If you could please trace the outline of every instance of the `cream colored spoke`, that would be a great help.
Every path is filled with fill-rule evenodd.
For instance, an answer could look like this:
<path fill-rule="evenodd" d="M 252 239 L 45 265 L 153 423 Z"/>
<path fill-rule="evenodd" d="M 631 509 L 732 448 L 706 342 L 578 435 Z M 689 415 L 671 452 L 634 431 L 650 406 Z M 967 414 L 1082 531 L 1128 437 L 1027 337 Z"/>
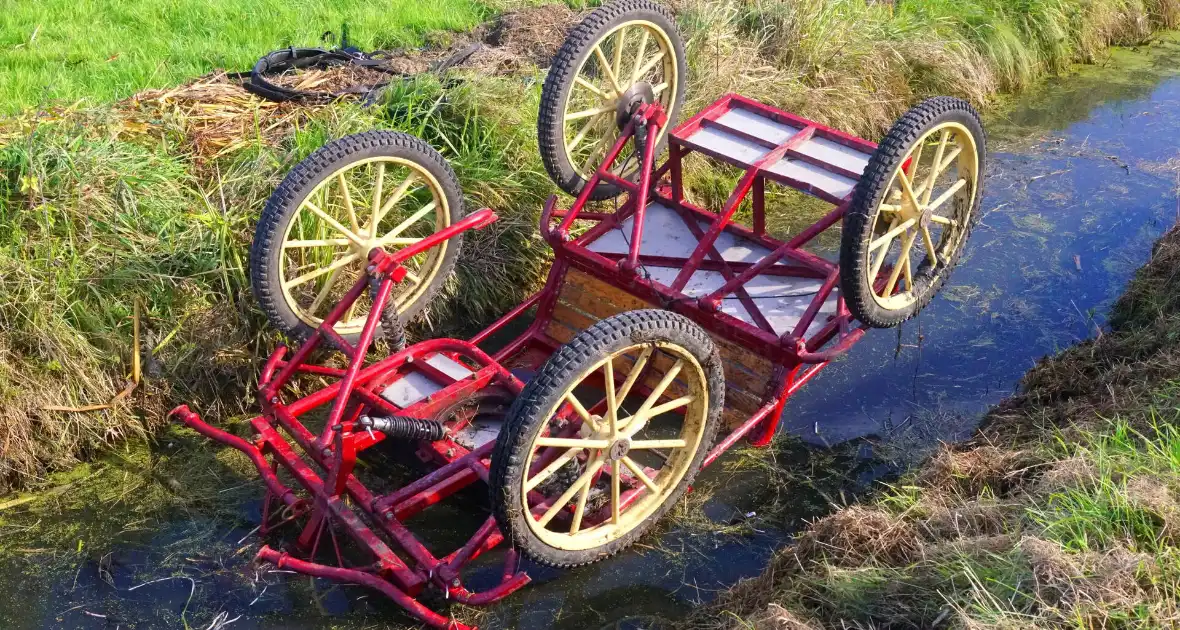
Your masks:
<path fill-rule="evenodd" d="M 585 422 L 590 424 L 591 428 L 597 432 L 601 430 L 597 423 L 589 412 L 576 397 L 572 391 L 565 395 L 564 399 L 568 402 L 578 415 Z"/>
<path fill-rule="evenodd" d="M 573 152 L 577 146 L 584 139 L 586 135 L 596 123 L 601 120 L 601 115 L 590 117 L 571 141 L 568 146 L 568 151 Z"/>
<path fill-rule="evenodd" d="M 364 240 L 343 225 L 309 200 L 305 200 L 300 208 L 306 208 L 334 229 L 343 234 L 351 241 L 356 244 L 362 246 L 364 245 Z"/>
<path fill-rule="evenodd" d="M 897 175 L 904 197 L 908 198 L 909 203 L 914 206 L 918 205 L 916 196 L 912 188 L 910 180 L 904 169 L 899 169 Z"/>
<path fill-rule="evenodd" d="M 565 119 L 566 122 L 597 116 L 615 110 L 615 106 L 613 105 L 608 105 L 566 114 Z"/>
<path fill-rule="evenodd" d="M 346 238 L 341 239 L 324 239 L 302 240 L 291 240 L 283 243 L 283 249 L 302 248 L 336 246 L 348 246 L 352 241 Z"/>
<path fill-rule="evenodd" d="M 375 223 L 371 226 L 370 233 L 371 237 L 375 237 L 380 223 L 397 202 L 402 200 L 417 177 L 416 173 L 411 173 L 395 190 L 380 208 L 375 218 Z"/>
<path fill-rule="evenodd" d="M 385 236 L 381 238 L 381 242 L 383 243 L 396 237 L 416 222 L 425 216 L 435 211 L 436 203 L 432 201 L 396 226 L 389 231 Z"/>
<path fill-rule="evenodd" d="M 911 182 L 915 181 L 924 147 L 925 139 L 917 144 L 914 151 L 911 155 L 910 162 L 910 172 L 907 174 Z"/>
<path fill-rule="evenodd" d="M 674 365 L 667 372 L 638 410 L 627 422 L 628 435 L 634 435 L 643 429 L 649 419 L 653 416 L 652 409 L 671 383 L 682 369 L 684 360 L 678 359 Z"/>
<path fill-rule="evenodd" d="M 289 280 L 285 281 L 282 286 L 286 289 L 305 283 L 322 275 L 332 272 L 353 262 L 359 258 L 359 254 L 352 253 L 334 261 L 334 262 L 327 266 Z"/>
<path fill-rule="evenodd" d="M 359 298 L 350 305 L 342 319 L 342 321 L 346 323 L 352 321 L 354 317 L 359 299 Z"/>
<path fill-rule="evenodd" d="M 421 242 L 423 238 L 410 238 L 394 237 L 396 238 L 385 239 L 381 239 L 382 244 L 405 246 L 412 245 Z"/>
<path fill-rule="evenodd" d="M 931 210 L 936 209 L 967 184 L 967 179 L 959 179 L 957 182 L 945 191 L 937 198 L 926 207 Z"/>
<path fill-rule="evenodd" d="M 905 231 L 917 222 L 917 218 L 910 218 L 900 224 L 890 228 L 886 233 L 870 242 L 869 247 L 869 251 L 871 252 L 881 247 L 890 245 L 893 239 L 898 235 Z"/>
<path fill-rule="evenodd" d="M 919 228 L 921 232 L 927 252 L 930 258 L 931 265 L 936 266 L 938 265 L 938 259 L 936 249 L 928 227 L 924 226 L 920 226 Z"/>
<path fill-rule="evenodd" d="M 405 277 L 415 283 L 421 283 L 422 280 L 420 276 L 411 271 L 406 269 L 405 273 Z"/>
<path fill-rule="evenodd" d="M 654 493 L 659 493 L 659 487 L 655 485 L 654 481 L 644 472 L 643 468 L 630 458 L 626 456 L 621 458 L 623 463 L 648 489 Z"/>
<path fill-rule="evenodd" d="M 583 171 L 590 172 L 595 172 L 599 164 L 594 160 L 599 154 L 599 148 L 602 144 L 602 138 L 600 137 L 595 143 L 594 145 L 590 145 L 595 148 L 589 153 L 583 167 Z"/>
<path fill-rule="evenodd" d="M 887 297 L 891 295 L 896 285 L 897 281 L 905 266 L 905 261 L 908 261 L 910 250 L 915 239 L 908 231 L 904 237 L 898 264 L 895 265 L 885 287 L 880 295 Z"/>
<path fill-rule="evenodd" d="M 635 383 L 646 366 L 647 362 L 654 351 L 655 346 L 649 346 L 644 349 L 636 360 L 622 386 L 616 395 L 616 399 L 621 403 L 625 401 Z"/>
<path fill-rule="evenodd" d="M 337 178 L 341 196 L 350 220 L 351 226 L 354 232 L 359 233 L 361 228 L 357 219 L 351 196 L 346 179 L 343 172 L 339 172 Z"/>
<path fill-rule="evenodd" d="M 645 28 L 641 27 L 642 33 L 631 76 L 628 83 L 631 84 L 638 82 L 640 75 L 640 64 L 646 51 L 646 48 L 649 36 L 649 31 Z"/>
<path fill-rule="evenodd" d="M 584 449 L 576 447 L 572 447 L 531 478 L 526 481 L 524 485 L 524 492 L 529 492 L 542 483 Z"/>
<path fill-rule="evenodd" d="M 371 221 L 370 225 L 369 238 L 375 238 L 380 220 L 380 214 L 382 206 L 381 201 L 383 194 L 383 188 L 385 168 L 384 162 L 377 162 L 377 174 L 371 208 Z"/>
<path fill-rule="evenodd" d="M 870 281 L 875 281 L 880 269 L 887 257 L 889 249 L 890 248 L 886 247 L 881 249 L 879 256 L 877 257 L 870 270 L 869 277 Z M 889 230 L 893 230 L 898 222 L 898 217 L 894 217 L 890 224 Z"/>
<path fill-rule="evenodd" d="M 665 439 L 661 440 L 636 440 L 631 442 L 630 447 L 632 450 L 637 449 L 652 449 L 675 448 L 683 448 L 687 446 L 687 441 L 683 439 Z"/>
<path fill-rule="evenodd" d="M 886 212 L 896 212 L 901 210 L 902 208 L 900 205 L 884 203 L 881 203 L 879 207 L 881 211 Z"/>
<path fill-rule="evenodd" d="M 609 98 L 609 95 L 589 81 L 585 79 L 580 75 L 575 78 L 575 83 L 586 88 L 601 98 Z"/>
<path fill-rule="evenodd" d="M 617 94 L 622 94 L 624 90 L 620 85 L 618 80 L 600 47 L 601 46 L 595 45 L 594 52 L 598 60 L 600 67 L 606 75 L 613 88 Z"/>
<path fill-rule="evenodd" d="M 662 60 L 666 53 L 661 51 L 642 66 L 640 70 L 634 75 L 637 77 L 643 77 Z"/>
<path fill-rule="evenodd" d="M 695 400 L 695 396 L 684 396 L 654 407 L 647 412 L 646 417 L 656 417 L 660 415 L 687 405 L 691 403 Z"/>
<path fill-rule="evenodd" d="M 663 82 L 652 87 L 653 95 L 658 95 L 662 92 L 668 88 L 669 84 L 667 82 Z"/>
<path fill-rule="evenodd" d="M 619 460 L 615 460 L 611 462 L 611 522 L 616 525 L 619 521 L 620 508 L 621 464 Z"/>
<path fill-rule="evenodd" d="M 331 289 L 334 285 L 339 273 L 340 267 L 332 271 L 329 276 L 324 285 L 317 294 L 308 310 L 308 314 L 314 316 L 318 310 L 323 301 L 328 295 Z"/>
<path fill-rule="evenodd" d="M 932 222 L 950 226 L 954 227 L 958 225 L 957 221 L 940 215 L 932 215 L 930 218 Z"/>
<path fill-rule="evenodd" d="M 605 388 L 607 407 L 607 417 L 609 434 L 613 439 L 618 433 L 618 407 L 616 399 L 616 395 L 613 362 L 613 358 L 608 358 L 604 365 L 604 370 Z"/>
<path fill-rule="evenodd" d="M 621 69 L 622 54 L 625 44 L 627 28 L 621 28 L 616 35 L 616 40 L 613 49 L 612 74 L 616 77 L 621 76 Z"/>
<path fill-rule="evenodd" d="M 912 293 L 913 289 L 912 268 L 911 260 L 909 256 L 906 256 L 902 261 L 904 277 L 906 282 L 906 290 Z M 916 239 L 916 236 L 912 237 Z"/>
<path fill-rule="evenodd" d="M 951 150 L 950 154 L 946 156 L 938 166 L 938 175 L 941 175 L 950 165 L 953 162 L 957 159 L 962 150 L 962 146 L 957 146 Z"/>
<path fill-rule="evenodd" d="M 584 472 L 575 481 L 549 508 L 541 518 L 537 521 L 540 526 L 544 527 L 561 511 L 570 500 L 574 494 L 581 490 L 583 485 L 588 485 L 591 479 L 603 463 L 601 458 L 596 458 L 589 464 Z"/>
<path fill-rule="evenodd" d="M 940 139 L 939 145 L 936 151 L 931 171 L 923 187 L 921 202 L 923 204 L 928 204 L 937 178 L 941 170 L 939 167 L 941 166 L 946 146 L 950 136 L 949 130 L 943 130 Z"/>
<path fill-rule="evenodd" d="M 610 443 L 608 440 L 602 439 L 564 438 L 542 436 L 537 438 L 535 443 L 537 446 L 571 448 L 594 449 L 604 449 L 609 447 Z"/>
<path fill-rule="evenodd" d="M 579 494 L 569 531 L 571 535 L 577 534 L 581 527 L 581 522 L 584 516 L 585 508 L 590 489 L 592 484 L 587 482 L 583 487 Z"/>

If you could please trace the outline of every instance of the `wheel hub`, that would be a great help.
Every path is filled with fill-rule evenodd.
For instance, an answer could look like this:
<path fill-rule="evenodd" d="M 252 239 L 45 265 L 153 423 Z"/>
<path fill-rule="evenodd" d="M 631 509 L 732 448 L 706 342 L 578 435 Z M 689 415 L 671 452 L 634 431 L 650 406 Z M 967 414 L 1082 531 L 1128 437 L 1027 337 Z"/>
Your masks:
<path fill-rule="evenodd" d="M 618 439 L 611 445 L 607 451 L 607 461 L 613 461 L 620 460 L 629 453 L 631 446 L 631 439 L 624 437 Z"/>
<path fill-rule="evenodd" d="M 645 81 L 641 81 L 634 84 L 621 94 L 616 102 L 616 123 L 620 129 L 626 126 L 635 110 L 642 104 L 650 104 L 655 102 L 654 90 L 651 84 Z"/>

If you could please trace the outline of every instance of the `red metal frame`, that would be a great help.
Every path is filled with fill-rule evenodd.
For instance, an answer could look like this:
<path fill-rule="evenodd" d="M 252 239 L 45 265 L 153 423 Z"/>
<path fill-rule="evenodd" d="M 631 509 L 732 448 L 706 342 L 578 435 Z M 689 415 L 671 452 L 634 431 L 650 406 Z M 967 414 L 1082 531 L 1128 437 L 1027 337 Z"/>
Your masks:
<path fill-rule="evenodd" d="M 578 269 L 647 301 L 683 313 L 713 333 L 768 359 L 776 366 L 760 408 L 713 447 L 703 463 L 710 464 L 742 437 L 762 446 L 772 440 L 785 400 L 864 334 L 842 302 L 815 335 L 804 337 L 838 280 L 839 267 L 801 248 L 842 219 L 848 199 L 829 199 L 837 206 L 817 223 L 785 243 L 766 234 L 763 197 L 766 178 L 783 179 L 765 170 L 784 156 L 801 156 L 793 149 L 814 134 L 869 152 L 876 145 L 731 94 L 671 132 L 669 161 L 654 170 L 655 140 L 667 121 L 659 105 L 640 107 L 569 211 L 556 209 L 557 197 L 549 199 L 542 214 L 541 232 L 556 254 L 544 288 L 468 341 L 441 339 L 424 341 L 372 364 L 364 364 L 383 308 L 406 272 L 400 263 L 466 230 L 483 228 L 497 218 L 490 209 L 481 210 L 415 245 L 390 254 L 378 249 L 370 253 L 368 270 L 290 358 L 282 345 L 265 362 L 258 391 L 262 414 L 250 421 L 256 435 L 250 442 L 209 425 L 184 405 L 171 414 L 203 435 L 244 452 L 255 465 L 266 486 L 261 534 L 293 522 L 304 521 L 297 541 L 303 559 L 263 546 L 256 559 L 301 573 L 370 586 L 385 594 L 427 625 L 439 628 L 467 628 L 423 606 L 416 598 L 429 583 L 457 601 L 475 606 L 497 601 L 528 583 L 529 575 L 517 569 L 517 552 L 506 550 L 501 582 L 489 590 L 473 593 L 462 585 L 463 567 L 504 540 L 493 517 L 489 517 L 463 546 L 441 557 L 431 552 L 405 521 L 471 484 L 488 479 L 493 441 L 470 450 L 454 440 L 456 424 L 442 440 L 418 445 L 419 456 L 439 468 L 389 494 L 375 494 L 353 472 L 359 454 L 387 437 L 359 425 L 361 415 L 397 415 L 429 419 L 490 387 L 516 395 L 524 385 L 504 366 L 524 362 L 536 368 L 560 344 L 545 333 L 568 271 Z M 719 125 L 716 118 L 732 107 L 746 108 L 804 129 L 747 170 L 722 210 L 716 214 L 686 202 L 682 191 L 681 162 L 691 151 L 704 151 L 686 138 L 701 125 Z M 791 332 L 776 336 L 743 287 L 759 274 L 788 275 L 824 280 L 798 325 Z M 700 241 L 684 259 L 640 254 L 645 208 L 650 197 L 676 210 Z M 371 276 L 382 280 L 357 344 L 348 344 L 333 328 L 369 285 Z M 386 388 L 414 371 L 425 374 L 443 388 L 403 408 L 381 397 Z M 724 230 L 759 244 L 773 252 L 753 265 L 726 262 L 712 245 Z M 612 257 L 590 251 L 585 245 L 634 216 L 629 253 Z M 609 172 L 628 141 L 637 134 L 646 140 L 638 184 L 618 177 Z M 616 212 L 583 212 L 591 190 L 602 179 L 622 186 L 628 196 Z M 720 271 L 728 281 L 710 295 L 693 299 L 681 293 L 689 277 L 698 269 Z M 532 324 L 491 357 L 477 346 L 534 309 Z M 335 380 L 329 386 L 288 402 L 291 381 L 302 373 Z M 312 352 L 327 339 L 349 359 L 346 369 L 311 362 Z M 369 554 L 370 563 L 351 566 L 340 551 L 337 527 Z M 754 326 L 717 310 L 721 299 L 739 298 L 756 320 Z M 653 281 L 640 271 L 653 265 L 682 269 L 670 287 Z M 753 229 L 733 223 L 734 212 L 746 195 L 753 192 Z M 471 374 L 456 378 L 429 364 L 437 354 L 467 367 Z M 303 424 L 303 417 L 327 407 L 326 422 L 317 436 Z M 336 566 L 316 561 L 322 548 Z M 280 470 L 297 485 L 284 485 Z M 571 229 L 589 227 L 576 238 Z"/>

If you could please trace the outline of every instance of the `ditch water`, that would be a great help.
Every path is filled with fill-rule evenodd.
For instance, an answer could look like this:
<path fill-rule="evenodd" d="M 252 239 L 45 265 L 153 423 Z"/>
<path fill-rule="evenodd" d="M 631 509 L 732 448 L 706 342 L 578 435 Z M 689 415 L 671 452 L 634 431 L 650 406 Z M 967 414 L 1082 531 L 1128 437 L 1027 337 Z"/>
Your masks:
<path fill-rule="evenodd" d="M 490 628 L 644 628 L 659 620 L 673 621 L 741 578 L 757 575 L 795 529 L 875 480 L 901 470 L 941 442 L 967 437 L 987 408 L 1013 392 L 1021 376 L 1041 357 L 1094 335 L 1133 272 L 1147 260 L 1153 240 L 1180 217 L 1177 188 L 1180 159 L 1180 38 L 1173 37 L 1140 51 L 1116 51 L 1109 63 L 1046 82 L 988 120 L 990 143 L 982 218 L 956 271 L 938 298 L 903 329 L 875 331 L 788 402 L 782 428 L 794 437 L 759 455 L 740 449 L 700 475 L 687 502 L 693 506 L 665 519 L 661 532 L 615 558 L 569 572 L 529 566 L 534 583 L 487 611 L 454 610 L 459 619 Z M 83 468 L 66 492 L 96 499 L 51 518 L 13 508 L 4 512 L 0 532 L 42 542 L 27 548 L 7 549 L 0 570 L 0 627 L 13 629 L 86 628 L 412 628 L 397 607 L 368 590 L 275 571 L 252 580 L 243 573 L 257 540 L 250 532 L 259 517 L 257 486 L 227 457 L 210 454 L 211 444 L 175 432 L 152 449 L 183 464 L 146 475 L 135 451 L 100 469 Z M 212 475 L 237 480 L 186 504 L 153 503 L 174 481 Z M 484 516 L 445 504 L 437 523 L 477 523 Z M 87 486 L 100 477 L 112 487 L 87 495 Z M 490 567 L 470 579 L 476 588 L 494 572 Z"/>

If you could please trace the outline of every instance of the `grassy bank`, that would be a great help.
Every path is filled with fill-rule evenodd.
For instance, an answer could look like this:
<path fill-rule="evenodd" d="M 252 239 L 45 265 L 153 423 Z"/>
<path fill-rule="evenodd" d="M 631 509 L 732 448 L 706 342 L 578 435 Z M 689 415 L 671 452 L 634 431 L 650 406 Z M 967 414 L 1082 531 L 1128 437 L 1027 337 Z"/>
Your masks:
<path fill-rule="evenodd" d="M 459 273 L 421 332 L 439 333 L 490 319 L 537 285 L 547 252 L 534 233 L 539 204 L 553 189 L 542 174 L 533 136 L 543 61 L 561 42 L 562 25 L 575 16 L 560 4 L 558 14 L 512 19 L 480 63 L 455 72 L 458 82 L 426 76 L 398 85 L 378 107 L 273 105 L 216 79 L 111 103 L 110 99 L 147 85 L 165 85 L 220 62 L 198 53 L 210 38 L 176 20 L 155 21 L 152 36 L 185 48 L 161 52 L 145 36 L 141 58 L 169 59 L 167 80 L 140 82 L 142 66 L 125 80 L 101 79 L 99 70 L 64 79 L 59 95 L 12 91 L 0 105 L 11 111 L 33 103 L 40 109 L 0 121 L 0 488 L 37 479 L 45 469 L 64 467 L 132 433 L 149 434 L 160 424 L 164 408 L 191 400 L 211 419 L 225 419 L 248 413 L 255 362 L 275 343 L 249 297 L 244 260 L 253 226 L 266 197 L 289 167 L 329 139 L 363 129 L 390 128 L 416 133 L 438 148 L 455 166 L 471 206 L 494 205 L 505 219 L 468 249 L 489 254 L 462 260 Z M 1180 19 L 1180 4 L 1171 0 L 1115 0 L 1020 2 L 1008 0 L 913 0 L 891 7 L 856 0 L 771 2 L 724 0 L 681 0 L 675 7 L 689 46 L 689 111 L 731 89 L 860 134 L 875 138 L 913 101 L 935 92 L 962 95 L 982 105 L 1076 61 L 1093 61 L 1111 44 L 1137 44 Z M 413 12 L 401 22 L 346 5 L 352 40 L 363 46 L 424 40 L 423 29 L 460 27 L 487 14 L 475 5 L 452 12 Z M 37 16 L 53 7 L 44 3 L 5 16 L 0 31 L 13 42 L 1 54 L 11 76 L 49 76 L 54 71 L 26 51 Z M 694 200 L 716 205 L 729 193 L 729 175 L 694 167 L 689 182 Z M 302 38 L 299 31 L 268 31 L 266 26 L 238 53 L 249 58 Z M 143 383 L 121 399 L 131 368 L 135 302 L 141 303 Z M 280 20 L 316 34 L 338 28 L 334 14 L 280 12 Z M 771 227 L 788 232 L 811 218 L 811 206 L 780 208 Z M 76 32 L 88 23 L 87 2 L 52 23 L 64 33 Z M 95 99 L 74 105 L 83 92 Z M 33 44 L 51 48 L 39 34 Z"/>
<path fill-rule="evenodd" d="M 815 522 L 792 547 L 781 552 L 763 576 L 737 585 L 689 624 L 701 628 L 802 629 L 824 627 L 1017 628 L 1163 628 L 1180 624 L 1180 363 L 1176 342 L 1180 335 L 1180 279 L 1180 229 L 1174 229 L 1159 240 L 1151 257 L 1114 308 L 1110 332 L 1039 363 L 1025 378 L 1022 392 L 991 413 L 975 440 L 941 452 L 920 469 L 865 504 L 845 508 Z"/>
<path fill-rule="evenodd" d="M 366 50 L 419 46 L 424 36 L 433 32 L 467 30 L 488 17 L 492 10 L 473 0 L 430 0 L 431 10 L 425 12 L 416 0 L 395 0 L 379 3 L 350 0 L 329 2 L 322 0 L 235 2 L 143 0 L 131 3 L 114 0 L 43 0 L 9 3 L 0 17 L 0 73 L 6 78 L 0 89 L 0 113 L 14 113 L 27 108 L 84 99 L 95 105 L 126 97 L 145 89 L 169 87 L 217 69 L 246 70 L 267 50 L 290 46 L 321 46 L 337 40 L 346 22 L 353 43 Z"/>

